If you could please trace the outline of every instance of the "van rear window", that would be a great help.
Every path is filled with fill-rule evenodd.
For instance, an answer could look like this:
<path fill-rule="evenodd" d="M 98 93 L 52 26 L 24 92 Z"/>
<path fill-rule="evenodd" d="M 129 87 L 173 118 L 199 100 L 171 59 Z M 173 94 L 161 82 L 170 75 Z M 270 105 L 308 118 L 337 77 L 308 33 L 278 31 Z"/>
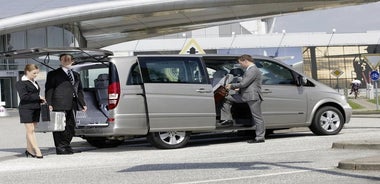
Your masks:
<path fill-rule="evenodd" d="M 96 80 L 100 77 L 105 75 L 106 73 L 108 76 L 108 68 L 87 68 L 80 71 L 81 81 L 84 89 L 85 88 L 95 88 L 95 80 Z"/>

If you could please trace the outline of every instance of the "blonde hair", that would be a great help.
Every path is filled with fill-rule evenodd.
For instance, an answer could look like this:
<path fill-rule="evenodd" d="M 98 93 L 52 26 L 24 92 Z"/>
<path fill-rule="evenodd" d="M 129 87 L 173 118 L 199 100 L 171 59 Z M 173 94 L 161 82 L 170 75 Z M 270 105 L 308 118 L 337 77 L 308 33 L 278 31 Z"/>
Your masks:
<path fill-rule="evenodd" d="M 27 72 L 28 70 L 29 72 L 35 70 L 39 69 L 37 65 L 35 64 L 27 64 L 24 69 L 25 75 Z"/>

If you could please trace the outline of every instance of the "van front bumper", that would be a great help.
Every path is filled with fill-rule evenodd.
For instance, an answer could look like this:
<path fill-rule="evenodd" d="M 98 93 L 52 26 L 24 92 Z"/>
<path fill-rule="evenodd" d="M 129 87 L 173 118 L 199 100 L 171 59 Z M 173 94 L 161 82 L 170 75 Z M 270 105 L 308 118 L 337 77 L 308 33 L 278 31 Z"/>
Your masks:
<path fill-rule="evenodd" d="M 347 105 L 343 107 L 345 114 L 345 123 L 349 123 L 351 119 L 352 115 L 352 107 L 351 109 L 350 105 L 347 104 Z"/>

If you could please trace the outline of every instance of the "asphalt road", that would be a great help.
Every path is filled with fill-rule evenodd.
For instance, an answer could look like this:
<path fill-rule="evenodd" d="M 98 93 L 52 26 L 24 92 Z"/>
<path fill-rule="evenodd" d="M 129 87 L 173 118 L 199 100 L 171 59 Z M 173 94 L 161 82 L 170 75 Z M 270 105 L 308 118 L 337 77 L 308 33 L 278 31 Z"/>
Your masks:
<path fill-rule="evenodd" d="M 216 183 L 220 184 L 235 183 L 243 184 L 252 183 L 268 184 L 273 183 L 348 183 L 353 184 L 380 183 L 380 171 L 372 171 L 344 170 L 337 168 L 338 162 L 347 159 L 364 157 L 379 154 L 378 150 L 344 150 L 331 148 L 333 142 L 356 140 L 380 140 L 380 122 L 378 118 L 354 118 L 345 127 L 339 135 L 331 136 L 316 136 L 304 128 L 293 129 L 289 131 L 280 131 L 268 138 L 265 143 L 257 144 L 246 144 L 247 137 L 240 137 L 230 134 L 214 136 L 199 136 L 193 137 L 187 147 L 181 149 L 167 150 L 157 149 L 151 146 L 143 139 L 128 141 L 123 145 L 116 148 L 104 149 L 97 149 L 88 145 L 83 139 L 75 138 L 72 144 L 74 149 L 83 151 L 72 155 L 56 155 L 53 145 L 52 135 L 48 133 L 40 133 L 36 136 L 45 156 L 43 159 L 25 158 L 22 154 L 25 150 L 24 126 L 18 123 L 18 117 L 1 117 L 0 122 L 0 184 L 13 183 L 18 184 L 29 183 L 122 183 L 183 184 Z"/>

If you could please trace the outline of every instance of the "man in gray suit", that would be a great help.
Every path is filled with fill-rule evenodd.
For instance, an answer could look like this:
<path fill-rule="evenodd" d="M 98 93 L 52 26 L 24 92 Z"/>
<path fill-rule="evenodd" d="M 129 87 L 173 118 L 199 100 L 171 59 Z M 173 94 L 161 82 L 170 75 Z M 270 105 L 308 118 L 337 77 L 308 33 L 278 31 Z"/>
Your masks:
<path fill-rule="evenodd" d="M 258 69 L 254 63 L 253 58 L 249 55 L 243 55 L 239 57 L 238 61 L 241 66 L 246 69 L 241 81 L 239 83 L 235 83 L 227 84 L 226 87 L 228 89 L 239 90 L 238 94 L 226 96 L 226 102 L 222 110 L 222 114 L 225 114 L 226 119 L 232 120 L 231 110 L 230 112 L 232 102 L 233 103 L 247 103 L 250 109 L 252 117 L 252 124 L 255 125 L 256 131 L 256 135 L 255 139 L 249 140 L 248 139 L 248 143 L 260 143 L 265 142 L 265 128 L 264 121 L 262 115 L 261 108 L 261 104 L 263 100 L 261 90 L 261 80 L 262 72 Z"/>

